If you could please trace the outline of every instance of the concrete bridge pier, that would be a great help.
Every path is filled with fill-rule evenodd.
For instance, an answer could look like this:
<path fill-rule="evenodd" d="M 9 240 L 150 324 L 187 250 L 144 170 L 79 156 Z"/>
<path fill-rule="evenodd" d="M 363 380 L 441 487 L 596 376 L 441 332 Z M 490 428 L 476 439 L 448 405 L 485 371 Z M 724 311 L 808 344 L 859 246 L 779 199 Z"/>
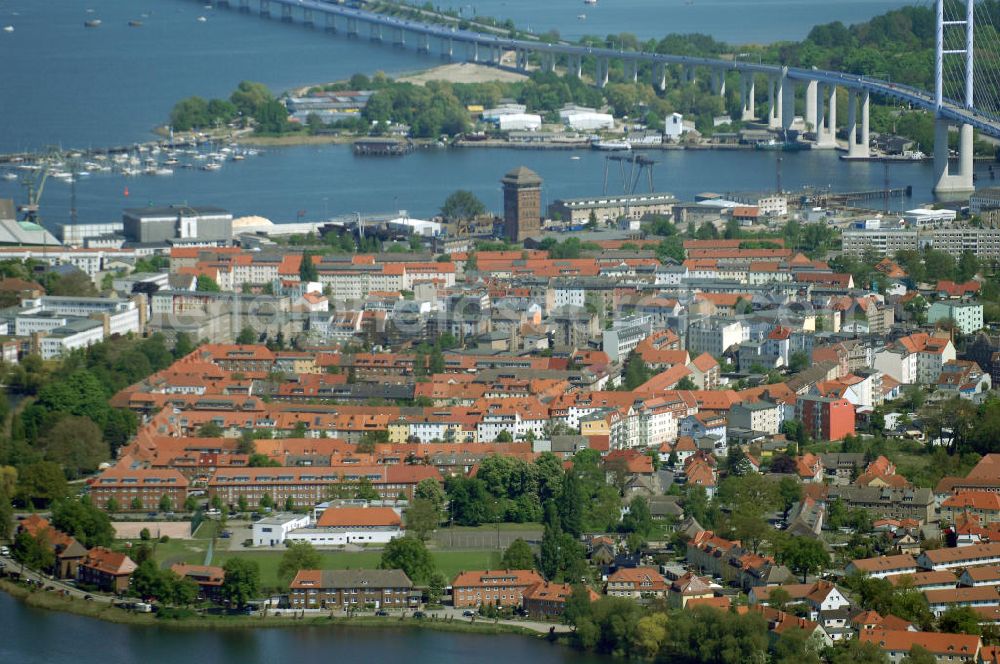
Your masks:
<path fill-rule="evenodd" d="M 329 13 L 324 13 L 324 27 L 325 31 L 332 33 L 337 33 L 336 20 L 336 15 Z"/>
<path fill-rule="evenodd" d="M 425 33 L 423 34 L 417 34 L 417 51 L 421 53 L 428 53 L 430 50 L 430 37 Z"/>
<path fill-rule="evenodd" d="M 596 62 L 596 68 L 595 83 L 598 88 L 604 88 L 608 84 L 609 76 L 609 58 L 598 58 Z"/>
<path fill-rule="evenodd" d="M 476 42 L 471 42 L 467 47 L 467 60 L 470 60 L 472 62 L 479 62 L 479 44 Z"/>
<path fill-rule="evenodd" d="M 795 118 L 796 87 L 793 81 L 783 75 L 781 87 L 783 93 L 780 98 L 781 116 L 781 128 L 786 131 L 790 130 Z"/>
<path fill-rule="evenodd" d="M 259 16 L 270 16 L 270 5 L 269 0 L 260 0 L 259 5 Z"/>
<path fill-rule="evenodd" d="M 653 73 L 654 85 L 661 91 L 666 91 L 666 81 L 667 69 L 665 64 L 661 63 L 658 63 L 653 65 Z"/>
<path fill-rule="evenodd" d="M 442 38 L 440 46 L 441 48 L 441 57 L 444 58 L 451 59 L 453 56 L 453 40 L 449 38 Z"/>
<path fill-rule="evenodd" d="M 783 78 L 768 78 L 768 85 L 769 104 L 768 121 L 768 126 L 772 129 L 778 129 L 782 128 L 782 102 L 784 94 L 783 91 Z"/>
<path fill-rule="evenodd" d="M 284 22 L 293 22 L 292 11 L 292 5 L 282 5 L 281 10 L 281 20 Z"/>
<path fill-rule="evenodd" d="M 243 13 L 249 13 L 249 0 L 239 0 L 239 11 Z"/>
<path fill-rule="evenodd" d="M 726 72 L 723 70 L 712 69 L 712 90 L 714 94 L 725 97 L 726 91 Z"/>
<path fill-rule="evenodd" d="M 405 36 L 403 28 L 394 28 L 393 31 L 393 46 L 402 48 L 405 47 Z"/>
<path fill-rule="evenodd" d="M 382 29 L 381 25 L 373 23 L 370 26 L 370 40 L 372 41 L 383 42 L 383 38 Z"/>
<path fill-rule="evenodd" d="M 625 73 L 625 77 L 633 82 L 638 82 L 638 76 L 639 64 L 637 60 L 626 60 L 624 69 Z"/>
<path fill-rule="evenodd" d="M 849 91 L 848 106 L 848 124 L 847 128 L 848 148 L 848 158 L 868 158 L 870 154 L 869 144 L 870 140 L 869 129 L 869 93 L 865 91 L 858 92 L 852 89 Z M 858 110 L 858 104 L 860 100 L 860 133 L 859 135 Z"/>
<path fill-rule="evenodd" d="M 935 122 L 934 167 L 935 172 L 933 192 L 937 195 L 964 194 L 975 191 L 973 176 L 973 127 L 967 123 L 959 126 L 958 162 L 954 171 L 949 161 L 949 135 L 952 124 L 948 119 L 938 117 Z"/>
<path fill-rule="evenodd" d="M 520 71 L 524 71 L 527 69 L 528 59 L 528 52 L 524 49 L 516 49 L 515 54 L 515 65 L 516 69 Z"/>
<path fill-rule="evenodd" d="M 752 121 L 756 118 L 755 101 L 755 82 L 753 74 L 741 74 L 741 81 L 742 121 Z"/>
<path fill-rule="evenodd" d="M 346 34 L 351 37 L 358 37 L 359 33 L 357 19 L 351 17 L 347 17 L 346 22 Z"/>
<path fill-rule="evenodd" d="M 833 149 L 837 147 L 836 138 L 836 85 L 819 85 L 817 97 L 816 120 L 815 132 L 816 140 L 814 147 L 824 149 Z"/>
<path fill-rule="evenodd" d="M 694 83 L 696 80 L 696 76 L 694 67 L 682 67 L 682 80 L 687 83 Z"/>
<path fill-rule="evenodd" d="M 314 26 L 313 12 L 312 9 L 307 8 L 303 8 L 303 24 L 311 27 Z"/>
<path fill-rule="evenodd" d="M 555 53 L 547 53 L 543 55 L 543 64 L 545 71 L 550 72 L 556 72 L 556 59 L 557 57 Z"/>
<path fill-rule="evenodd" d="M 583 73 L 583 60 L 582 56 L 576 56 L 575 58 L 571 56 L 568 64 L 568 68 L 578 79 L 582 79 Z"/>
<path fill-rule="evenodd" d="M 805 100 L 805 122 L 812 130 L 816 129 L 818 91 L 818 81 L 811 80 L 806 83 Z"/>

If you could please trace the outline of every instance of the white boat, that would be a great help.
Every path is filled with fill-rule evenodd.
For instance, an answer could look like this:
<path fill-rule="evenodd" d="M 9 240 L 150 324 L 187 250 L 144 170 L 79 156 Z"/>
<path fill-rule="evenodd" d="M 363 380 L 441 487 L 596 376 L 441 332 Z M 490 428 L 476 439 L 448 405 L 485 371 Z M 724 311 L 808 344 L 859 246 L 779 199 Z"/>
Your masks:
<path fill-rule="evenodd" d="M 580 156 L 576 155 L 570 157 L 570 160 L 580 160 L 581 158 Z"/>
<path fill-rule="evenodd" d="M 206 22 L 207 20 L 207 18 L 203 16 L 199 16 L 197 19 L 198 22 Z"/>
<path fill-rule="evenodd" d="M 9 181 L 13 181 L 18 179 L 18 175 L 14 173 L 10 172 L 6 173 L 4 173 L 3 178 L 4 179 Z"/>
<path fill-rule="evenodd" d="M 245 159 L 245 155 L 238 153 L 234 153 L 231 157 L 232 162 L 233 161 L 241 161 Z"/>
<path fill-rule="evenodd" d="M 14 32 L 14 28 L 12 25 L 8 25 L 3 27 L 3 31 L 9 33 L 10 33 Z"/>
<path fill-rule="evenodd" d="M 597 150 L 608 151 L 624 151 L 631 150 L 632 146 L 630 142 L 626 140 L 598 140 L 591 143 L 592 147 Z"/>
<path fill-rule="evenodd" d="M 597 0 L 583 0 L 584 4 L 591 5 L 595 5 L 597 4 Z"/>
<path fill-rule="evenodd" d="M 585 13 L 582 13 L 577 16 L 578 20 L 586 20 L 587 16 Z"/>
<path fill-rule="evenodd" d="M 217 162 L 211 162 L 202 166 L 202 170 L 211 171 L 217 171 L 221 169 L 222 165 Z"/>
<path fill-rule="evenodd" d="M 174 171 L 169 168 L 165 168 L 161 167 L 154 170 L 154 174 L 158 176 L 169 176 L 173 175 Z"/>

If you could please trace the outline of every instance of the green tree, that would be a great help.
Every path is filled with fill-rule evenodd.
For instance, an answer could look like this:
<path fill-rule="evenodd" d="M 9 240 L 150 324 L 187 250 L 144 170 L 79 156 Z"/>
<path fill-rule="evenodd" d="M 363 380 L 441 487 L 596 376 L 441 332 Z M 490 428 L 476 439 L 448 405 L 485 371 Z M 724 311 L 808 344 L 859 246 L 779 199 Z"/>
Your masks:
<path fill-rule="evenodd" d="M 445 588 L 447 582 L 444 576 L 439 572 L 435 571 L 431 576 L 428 585 L 428 603 L 432 605 L 437 606 L 441 604 L 441 598 L 443 597 Z"/>
<path fill-rule="evenodd" d="M 198 437 L 209 438 L 221 438 L 224 433 L 222 427 L 214 421 L 208 421 L 200 426 L 197 433 Z"/>
<path fill-rule="evenodd" d="M 221 292 L 221 288 L 215 280 L 207 275 L 203 274 L 199 274 L 196 280 L 196 290 L 202 292 Z"/>
<path fill-rule="evenodd" d="M 419 482 L 416 487 L 414 495 L 416 499 L 421 499 L 429 501 L 438 509 L 443 508 L 446 498 L 444 490 L 439 482 L 436 480 L 428 478 Z"/>
<path fill-rule="evenodd" d="M 441 215 L 449 221 L 468 221 L 484 214 L 486 210 L 485 206 L 475 195 L 468 191 L 464 190 L 458 190 L 448 196 L 441 208 Z"/>
<path fill-rule="evenodd" d="M 283 585 L 288 585 L 300 570 L 315 570 L 321 568 L 322 561 L 319 552 L 307 541 L 290 542 L 287 549 L 283 554 L 278 567 L 278 575 Z"/>
<path fill-rule="evenodd" d="M 379 494 L 372 484 L 371 480 L 366 477 L 362 477 L 359 481 L 356 491 L 355 496 L 356 499 L 369 501 L 379 500 L 381 496 Z"/>
<path fill-rule="evenodd" d="M 300 265 L 299 274 L 301 282 L 317 282 L 319 279 L 318 270 L 313 260 L 313 254 L 309 250 L 305 250 L 302 255 Z"/>
<path fill-rule="evenodd" d="M 173 508 L 173 502 L 168 494 L 163 494 L 160 499 L 158 503 L 158 507 L 160 512 L 170 512 Z"/>
<path fill-rule="evenodd" d="M 225 572 L 222 587 L 222 596 L 232 605 L 242 608 L 260 592 L 260 570 L 258 562 L 239 557 L 228 558 L 223 566 Z"/>
<path fill-rule="evenodd" d="M 500 564 L 503 569 L 522 570 L 535 569 L 535 556 L 529 544 L 523 538 L 517 538 L 505 550 Z"/>
<path fill-rule="evenodd" d="M 828 656 L 829 664 L 889 664 L 890 660 L 879 648 L 877 644 L 869 642 L 863 643 L 855 639 L 850 639 L 837 642 Z"/>
<path fill-rule="evenodd" d="M 919 645 L 914 645 L 906 657 L 901 660 L 901 664 L 937 664 L 938 660 L 936 656 L 926 649 Z"/>
<path fill-rule="evenodd" d="M 110 450 L 100 428 L 88 417 L 66 416 L 60 418 L 39 440 L 39 446 L 48 460 L 53 461 L 61 465 L 69 476 L 74 477 L 96 471 L 99 465 L 110 457 Z"/>
<path fill-rule="evenodd" d="M 86 496 L 78 499 L 64 499 L 53 503 L 50 521 L 55 528 L 71 535 L 87 548 L 98 546 L 110 546 L 114 538 L 114 529 L 108 514 L 94 505 Z"/>
<path fill-rule="evenodd" d="M 980 617 L 971 607 L 964 606 L 948 608 L 938 619 L 938 628 L 941 632 L 952 633 L 961 633 L 975 635 L 980 635 L 982 631 L 980 624 Z"/>
<path fill-rule="evenodd" d="M 786 540 L 778 552 L 777 559 L 795 572 L 801 574 L 804 584 L 808 575 L 812 573 L 818 573 L 830 564 L 830 558 L 822 541 L 804 537 L 791 537 Z"/>
<path fill-rule="evenodd" d="M 635 496 L 628 505 L 628 511 L 622 519 L 621 530 L 627 533 L 635 533 L 645 537 L 652 533 L 654 525 L 648 502 L 641 496 Z"/>
<path fill-rule="evenodd" d="M 0 540 L 9 540 L 13 534 L 14 528 L 14 512 L 9 493 L 7 487 L 0 487 Z"/>
<path fill-rule="evenodd" d="M 58 464 L 48 461 L 42 461 L 26 465 L 20 469 L 17 481 L 17 497 L 21 502 L 30 507 L 46 507 L 53 501 L 62 498 L 68 494 L 68 485 L 64 474 Z"/>
<path fill-rule="evenodd" d="M 390 541 L 383 550 L 379 564 L 379 569 L 400 569 L 416 584 L 426 583 L 431 577 L 435 570 L 434 563 L 424 543 L 416 538 L 407 536 Z"/>
<path fill-rule="evenodd" d="M 12 553 L 15 560 L 25 566 L 35 570 L 49 570 L 55 565 L 55 556 L 54 551 L 43 536 L 35 537 L 24 530 L 15 537 Z"/>
<path fill-rule="evenodd" d="M 249 326 L 243 326 L 235 341 L 237 344 L 246 345 L 254 344 L 257 340 L 258 337 L 254 330 Z"/>
<path fill-rule="evenodd" d="M 629 355 L 625 363 L 624 380 L 624 386 L 626 390 L 630 391 L 635 389 L 650 379 L 653 375 L 640 355 L 633 350 Z"/>
<path fill-rule="evenodd" d="M 441 510 L 432 500 L 421 498 L 415 498 L 410 506 L 406 511 L 406 529 L 422 541 L 426 541 L 434 530 L 439 526 L 441 518 Z"/>

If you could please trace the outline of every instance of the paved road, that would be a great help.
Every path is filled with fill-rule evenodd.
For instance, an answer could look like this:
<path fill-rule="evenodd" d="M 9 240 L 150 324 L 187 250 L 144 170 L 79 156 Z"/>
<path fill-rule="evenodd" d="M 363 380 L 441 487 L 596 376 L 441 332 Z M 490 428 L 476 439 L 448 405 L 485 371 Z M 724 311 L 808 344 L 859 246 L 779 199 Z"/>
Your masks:
<path fill-rule="evenodd" d="M 93 601 L 110 604 L 117 598 L 101 594 L 93 594 L 79 589 L 62 581 L 26 568 L 19 563 L 8 557 L 0 557 L 0 561 L 5 565 L 5 571 L 19 572 L 22 580 L 34 581 L 42 583 L 44 587 L 51 587 L 63 591 L 70 596 L 80 599 L 90 596 Z"/>
<path fill-rule="evenodd" d="M 448 620 L 473 624 L 481 624 L 490 625 L 495 624 L 523 628 L 543 634 L 547 634 L 553 631 L 558 634 L 568 633 L 572 631 L 569 626 L 558 623 L 552 623 L 523 619 L 499 620 L 484 618 L 478 615 L 469 617 L 463 616 L 465 609 L 457 609 L 450 606 L 438 609 L 422 609 L 426 617 L 422 619 L 416 619 L 412 618 L 414 611 L 407 610 L 401 614 L 408 619 L 415 620 L 439 621 Z M 306 616 L 329 615 L 336 617 L 348 617 L 347 612 L 339 611 L 314 610 L 305 612 L 285 609 L 272 609 L 267 612 L 267 617 L 274 617 L 285 618 L 301 614 Z M 385 617 L 386 621 L 398 620 L 401 612 L 397 611 L 391 611 L 389 616 Z M 354 616 L 373 617 L 375 612 L 369 611 L 363 612 L 354 612 Z"/>

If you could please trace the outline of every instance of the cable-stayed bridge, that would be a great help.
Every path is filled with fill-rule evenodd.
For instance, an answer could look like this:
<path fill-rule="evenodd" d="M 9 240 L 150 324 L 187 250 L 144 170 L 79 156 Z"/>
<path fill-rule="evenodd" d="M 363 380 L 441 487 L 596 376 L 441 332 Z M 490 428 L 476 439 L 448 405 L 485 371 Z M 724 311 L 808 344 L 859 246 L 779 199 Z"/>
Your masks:
<path fill-rule="evenodd" d="M 598 88 L 608 84 L 611 62 L 621 62 L 627 79 L 638 80 L 641 72 L 652 76 L 652 83 L 663 91 L 667 86 L 667 67 L 679 67 L 685 80 L 707 75 L 716 94 L 725 95 L 727 72 L 738 72 L 743 120 L 756 119 L 757 85 L 767 86 L 767 122 L 772 129 L 788 129 L 793 121 L 797 90 L 805 94 L 805 122 L 810 126 L 815 148 L 838 148 L 837 89 L 846 89 L 848 96 L 846 129 L 848 158 L 869 157 L 869 113 L 871 96 L 935 113 L 936 121 L 934 156 L 936 194 L 973 192 L 973 131 L 1000 139 L 1000 31 L 996 31 L 991 9 L 1000 10 L 999 4 L 969 0 L 929 0 L 935 7 L 935 90 L 927 90 L 862 75 L 771 64 L 622 50 L 512 38 L 445 25 L 412 21 L 321 0 L 220 0 L 218 4 L 250 12 L 252 1 L 261 15 L 270 16 L 275 9 L 283 21 L 295 20 L 353 37 L 368 36 L 371 40 L 428 53 L 439 51 L 442 57 L 498 65 L 512 54 L 516 69 L 527 70 L 530 58 L 550 72 L 562 66 L 568 75 L 583 77 L 586 63 Z M 957 161 L 950 159 L 948 136 L 955 127 L 959 134 Z M 976 40 L 977 27 L 987 38 Z M 977 68 L 977 58 L 986 62 Z"/>

